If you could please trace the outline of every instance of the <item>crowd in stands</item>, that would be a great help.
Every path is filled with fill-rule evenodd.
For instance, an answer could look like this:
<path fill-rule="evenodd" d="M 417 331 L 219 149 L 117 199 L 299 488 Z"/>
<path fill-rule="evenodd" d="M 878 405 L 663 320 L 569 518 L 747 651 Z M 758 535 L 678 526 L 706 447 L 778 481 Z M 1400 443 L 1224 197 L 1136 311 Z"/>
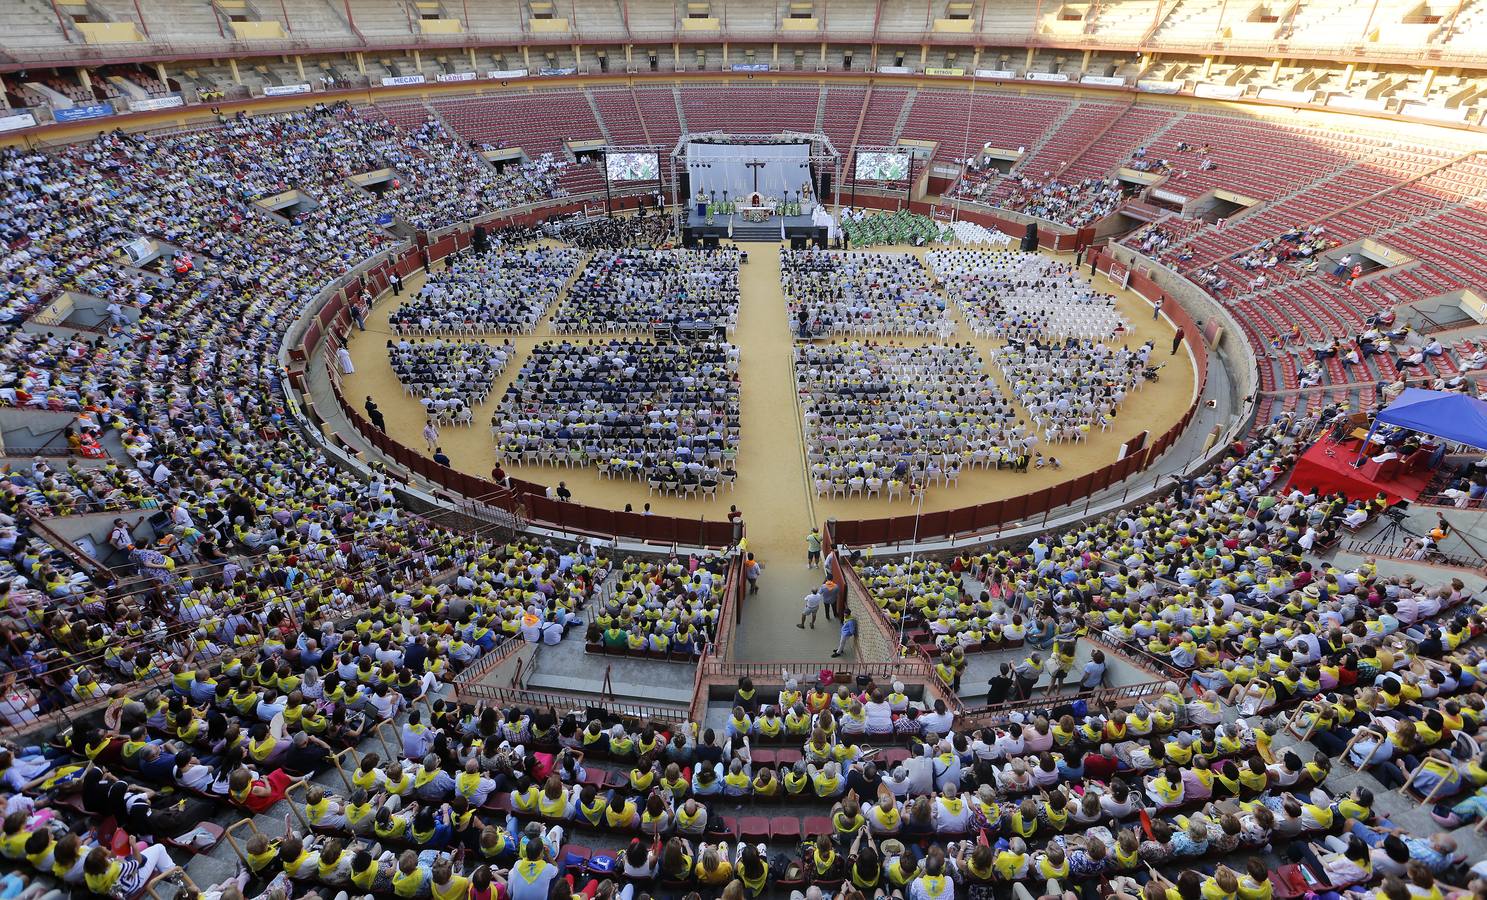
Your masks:
<path fill-rule="evenodd" d="M 1304 556 L 1386 506 L 1282 487 L 1299 435 L 1339 417 L 1331 406 L 1309 422 L 1283 419 L 1166 495 L 1020 547 L 963 554 L 919 580 L 909 565 L 902 599 L 884 591 L 885 611 L 950 635 L 949 619 L 1015 634 L 1014 609 L 1028 610 L 1023 639 L 1066 659 L 1060 638 L 1081 627 L 1184 673 L 1150 702 L 1119 710 L 1068 704 L 963 725 L 941 700 L 911 701 L 900 685 L 787 683 L 773 698 L 742 682 L 722 733 L 680 723 L 626 725 L 607 716 L 420 703 L 509 635 L 547 642 L 579 622 L 611 570 L 597 550 L 472 540 L 408 514 L 376 468 L 364 480 L 338 468 L 288 421 L 278 357 L 285 330 L 312 295 L 387 241 L 364 204 L 336 185 L 375 159 L 343 108 L 169 135 L 104 134 L 72 149 L 2 151 L 6 403 L 74 413 L 81 436 L 109 431 L 128 457 L 104 462 L 102 478 L 45 463 L 9 477 L 0 526 L 6 642 L 0 718 L 16 726 L 88 701 L 104 707 L 103 726 L 83 717 L 52 746 L 0 748 L 7 867 L 47 887 L 131 898 L 206 833 L 196 825 L 215 809 L 263 814 L 285 797 L 290 781 L 385 721 L 399 729 L 398 759 L 362 756 L 343 797 L 315 786 L 303 800 L 309 829 L 247 840 L 244 873 L 209 891 L 223 899 L 304 897 L 311 889 L 446 900 L 507 894 L 513 900 L 622 897 L 631 884 L 742 897 L 778 888 L 944 900 L 1073 890 L 1161 900 L 1263 900 L 1279 893 L 1379 900 L 1482 897 L 1487 885 L 1447 832 L 1487 812 L 1481 602 L 1462 582 L 1425 586 L 1367 563 L 1341 567 Z M 737 354 L 729 346 L 619 343 L 540 346 L 507 397 L 510 439 L 699 481 L 737 442 Z M 961 444 L 962 426 L 1010 426 L 1017 417 L 962 348 L 936 348 L 901 419 L 831 409 L 879 472 L 925 482 L 994 445 Z M 1108 416 L 1149 365 L 1142 350 L 1031 341 L 997 356 L 1031 414 Z M 717 574 L 670 563 L 621 569 L 604 628 L 675 648 L 708 631 Z M 36 536 L 30 519 L 82 509 L 87 501 L 161 509 L 160 540 L 140 546 L 126 527 L 109 538 L 150 588 L 120 597 Z M 925 352 L 865 346 L 800 349 L 796 372 L 860 403 L 894 393 Z M 139 311 L 95 338 L 45 339 L 12 324 L 61 290 L 83 290 Z M 797 856 L 770 857 L 725 807 L 780 799 L 829 811 Z M 1439 834 L 1408 833 L 1378 814 L 1370 791 L 1328 789 L 1332 767 L 1350 763 L 1430 804 Z M 117 251 L 138 233 L 183 246 L 198 264 L 167 283 L 123 267 Z M 643 834 L 619 852 L 570 862 L 561 829 Z M 292 187 L 321 196 L 292 226 L 247 207 L 253 198 Z M 1279 729 L 1249 717 L 1290 712 L 1305 702 L 1290 725 L 1318 749 L 1281 746 Z M 965 653 L 957 638 L 935 670 L 956 689 Z M 872 444 L 942 448 L 922 466 Z M 114 854 L 104 820 L 125 823 L 131 836 Z M 869 739 L 892 734 L 910 746 L 879 753 Z M 1296 886 L 1266 856 L 1306 868 Z M 424 190 L 440 169 L 410 169 Z"/>
<path fill-rule="evenodd" d="M 921 262 L 911 255 L 821 250 L 792 250 L 780 249 L 782 285 L 797 336 L 921 334 L 947 336 L 953 330 L 944 299 L 937 294 Z"/>
<path fill-rule="evenodd" d="M 694 568 L 674 556 L 662 563 L 627 559 L 620 565 L 613 591 L 601 597 L 587 630 L 588 647 L 606 652 L 642 652 L 695 655 L 716 635 L 728 560 L 715 555 Z"/>
<path fill-rule="evenodd" d="M 613 340 L 602 343 L 540 342 L 527 357 L 491 421 L 499 453 L 512 462 L 593 465 L 612 475 L 638 477 L 705 492 L 716 489 L 737 454 L 739 431 L 738 348 L 717 343 L 655 343 L 638 340 Z"/>
<path fill-rule="evenodd" d="M 1084 226 L 1100 220 L 1115 210 L 1126 197 L 1119 179 L 1091 178 L 1069 184 L 1046 172 L 1041 180 L 1025 176 L 1009 177 L 1000 183 L 1010 187 L 1010 194 L 997 200 L 996 205 L 1028 215 L 1045 219 L 1075 228 Z"/>
<path fill-rule="evenodd" d="M 550 309 L 566 283 L 583 262 L 584 253 L 573 249 L 534 247 L 523 249 L 496 247 L 483 254 L 463 254 L 450 260 L 444 269 L 429 275 L 418 294 L 400 305 L 388 319 L 394 331 L 400 334 L 458 333 L 532 333 L 539 319 Z"/>
<path fill-rule="evenodd" d="M 1131 390 L 1137 389 L 1155 374 L 1149 365 L 1152 347 L 1149 341 L 1134 350 L 1111 346 L 1103 342 L 1069 337 L 1059 341 L 1012 341 L 994 351 L 992 359 L 1010 384 L 1014 396 L 1025 409 L 1032 422 L 1031 433 L 1050 444 L 1086 440 L 1094 428 L 1107 429 Z"/>
<path fill-rule="evenodd" d="M 468 425 L 473 423 L 473 408 L 484 402 L 494 381 L 505 369 L 516 351 L 508 339 L 499 346 L 476 341 L 447 341 L 442 338 L 409 340 L 387 341 L 387 348 L 393 372 L 408 393 L 419 398 L 429 418 L 439 424 L 450 423 Z"/>
<path fill-rule="evenodd" d="M 469 145 L 449 131 L 432 115 L 417 128 L 401 128 L 388 121 L 382 112 L 372 107 L 363 107 L 343 122 L 354 139 L 378 150 L 384 166 L 394 170 L 395 187 L 386 198 L 388 211 L 418 229 L 436 228 L 471 217 L 471 210 L 490 210 L 525 204 L 564 195 L 557 182 L 566 164 L 549 154 L 504 165 L 499 171 L 475 154 Z"/>
<path fill-rule="evenodd" d="M 0 471 L 0 513 L 14 519 L 18 516 L 42 518 L 107 511 L 159 507 L 161 497 L 155 485 L 137 468 L 121 466 L 110 458 L 94 464 L 80 459 L 69 459 L 65 462 L 36 457 L 28 467 L 16 469 L 7 463 Z"/>
<path fill-rule="evenodd" d="M 552 322 L 554 330 L 583 333 L 624 331 L 649 332 L 659 326 L 708 326 L 732 328 L 736 323 L 739 303 L 738 272 L 739 250 L 729 248 L 713 250 L 596 250 L 569 291 Z"/>
<path fill-rule="evenodd" d="M 933 344 L 915 347 L 853 342 L 821 345 L 801 344 L 795 350 L 795 376 L 803 410 L 809 468 L 816 492 L 900 498 L 930 483 L 956 484 L 961 468 L 1014 465 L 1023 451 L 1027 430 L 1019 422 L 1015 409 L 986 371 L 973 346 Z"/>
<path fill-rule="evenodd" d="M 76 470 L 58 463 L 11 479 L 0 531 L 13 673 L 3 715 L 12 723 L 109 694 L 109 689 L 177 665 L 213 666 L 217 656 L 266 641 L 291 609 L 341 609 L 390 592 L 389 575 L 424 572 L 458 551 L 457 539 L 406 516 L 382 475 L 363 482 L 339 470 L 288 421 L 278 357 L 284 333 L 306 302 L 368 254 L 394 242 L 375 222 L 373 194 L 346 186 L 347 176 L 385 167 L 391 135 L 365 128 L 349 108 L 320 106 L 299 114 L 224 119 L 217 127 L 160 134 L 101 133 L 92 140 L 43 152 L 13 148 L 2 152 L 6 280 L 0 290 L 6 328 L 0 337 L 1 403 L 73 414 L 71 449 L 102 464 Z M 120 573 L 145 586 L 145 594 L 112 595 L 110 577 L 80 567 L 32 531 L 33 517 L 94 509 L 160 509 L 150 529 L 115 528 L 108 542 L 127 562 Z M 19 330 L 15 324 L 65 290 L 94 295 L 115 308 L 100 334 L 44 335 Z M 164 276 L 125 265 L 123 246 L 141 236 L 170 244 L 192 261 Z M 436 169 L 408 173 L 383 197 L 459 191 L 456 174 Z M 264 214 L 251 201 L 294 188 L 318 201 L 294 221 Z M 495 188 L 485 195 L 492 205 L 519 202 Z"/>
<path fill-rule="evenodd" d="M 1114 296 L 1098 293 L 1069 265 L 1038 254 L 1011 250 L 970 250 L 958 249 L 931 250 L 924 258 L 932 274 L 950 299 L 959 307 L 973 333 L 979 336 L 1026 340 L 1039 336 L 1058 339 L 1069 337 L 1108 339 L 1125 330 L 1126 324 L 1115 308 Z"/>

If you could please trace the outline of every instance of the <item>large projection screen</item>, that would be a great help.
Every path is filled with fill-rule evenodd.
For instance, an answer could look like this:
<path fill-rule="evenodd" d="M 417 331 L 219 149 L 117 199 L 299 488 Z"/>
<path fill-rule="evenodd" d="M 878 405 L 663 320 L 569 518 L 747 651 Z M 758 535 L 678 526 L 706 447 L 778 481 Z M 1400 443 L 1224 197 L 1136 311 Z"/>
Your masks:
<path fill-rule="evenodd" d="M 758 190 L 766 198 L 784 199 L 787 191 L 793 200 L 799 192 L 807 188 L 810 180 L 810 145 L 806 143 L 786 144 L 721 144 L 690 142 L 687 149 L 687 165 L 693 190 L 722 199 L 725 191 L 730 199 L 746 199 L 754 188 L 754 170 L 748 163 L 758 162 Z"/>
<path fill-rule="evenodd" d="M 907 180 L 909 173 L 909 154 L 905 152 L 858 151 L 855 156 L 854 174 L 857 180 L 870 181 L 901 182 Z"/>
<path fill-rule="evenodd" d="M 605 152 L 606 173 L 609 181 L 614 182 L 643 181 L 657 181 L 660 173 L 659 156 L 654 150 L 646 152 Z"/>

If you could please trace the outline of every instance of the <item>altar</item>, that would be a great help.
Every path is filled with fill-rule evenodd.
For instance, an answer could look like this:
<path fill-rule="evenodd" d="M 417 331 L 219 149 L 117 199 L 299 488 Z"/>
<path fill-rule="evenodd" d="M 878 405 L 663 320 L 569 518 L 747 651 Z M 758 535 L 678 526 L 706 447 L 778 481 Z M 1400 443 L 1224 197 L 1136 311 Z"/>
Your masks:
<path fill-rule="evenodd" d="M 747 202 L 739 207 L 739 213 L 746 222 L 757 223 L 766 221 L 776 213 L 776 205 L 773 200 L 764 198 L 761 194 L 756 191 L 747 197 Z"/>

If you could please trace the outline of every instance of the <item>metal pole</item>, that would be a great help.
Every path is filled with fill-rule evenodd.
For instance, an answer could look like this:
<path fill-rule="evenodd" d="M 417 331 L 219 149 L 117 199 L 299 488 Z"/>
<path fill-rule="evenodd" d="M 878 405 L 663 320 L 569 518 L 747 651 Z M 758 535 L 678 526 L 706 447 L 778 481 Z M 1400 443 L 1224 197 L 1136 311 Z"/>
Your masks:
<path fill-rule="evenodd" d="M 140 23 L 141 28 L 146 37 L 150 36 L 149 29 L 142 12 L 138 0 L 134 0 L 133 5 Z"/>
<path fill-rule="evenodd" d="M 57 5 L 55 0 L 51 0 L 51 5 L 58 22 L 59 27 L 65 39 L 69 42 L 73 40 L 59 7 Z M 220 19 L 218 22 L 219 32 L 221 31 Z"/>
<path fill-rule="evenodd" d="M 602 156 L 603 163 L 605 188 L 606 206 L 606 215 L 612 215 L 612 204 L 610 188 L 610 181 L 607 172 L 607 151 L 605 151 Z"/>

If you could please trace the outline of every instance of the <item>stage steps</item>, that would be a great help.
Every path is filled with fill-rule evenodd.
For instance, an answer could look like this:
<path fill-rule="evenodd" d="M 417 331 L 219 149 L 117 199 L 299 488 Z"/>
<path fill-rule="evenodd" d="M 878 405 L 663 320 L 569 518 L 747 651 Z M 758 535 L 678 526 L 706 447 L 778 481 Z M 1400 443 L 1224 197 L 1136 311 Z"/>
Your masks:
<path fill-rule="evenodd" d="M 732 226 L 732 240 L 740 242 L 779 242 L 783 240 L 782 224 L 777 217 L 761 223 L 750 223 L 739 220 L 735 220 Z"/>

